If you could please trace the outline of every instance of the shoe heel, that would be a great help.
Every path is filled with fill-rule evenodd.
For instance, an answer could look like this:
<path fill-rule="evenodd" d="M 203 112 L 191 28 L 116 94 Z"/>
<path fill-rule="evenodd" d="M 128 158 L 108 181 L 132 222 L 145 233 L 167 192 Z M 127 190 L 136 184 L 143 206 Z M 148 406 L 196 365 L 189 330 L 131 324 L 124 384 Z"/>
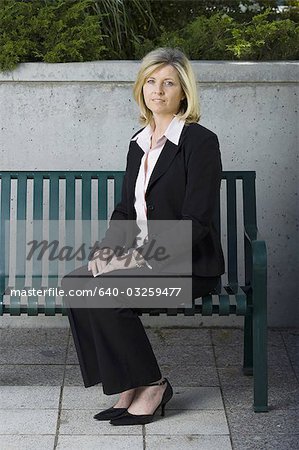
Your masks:
<path fill-rule="evenodd" d="M 165 405 L 167 404 L 162 404 L 161 407 L 161 416 L 163 416 L 164 418 L 165 414 Z"/>

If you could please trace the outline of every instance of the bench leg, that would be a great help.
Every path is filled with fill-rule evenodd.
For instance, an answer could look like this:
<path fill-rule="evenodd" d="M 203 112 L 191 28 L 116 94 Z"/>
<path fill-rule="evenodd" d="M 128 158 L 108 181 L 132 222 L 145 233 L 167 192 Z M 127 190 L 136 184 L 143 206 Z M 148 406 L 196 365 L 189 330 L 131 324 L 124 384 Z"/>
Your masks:
<path fill-rule="evenodd" d="M 243 374 L 246 375 L 253 375 L 253 347 L 252 324 L 252 317 L 251 313 L 249 313 L 245 315 L 244 320 L 244 343 L 243 366 Z"/>
<path fill-rule="evenodd" d="M 256 274 L 256 278 L 253 291 L 253 365 L 254 387 L 254 412 L 268 412 L 268 392 L 267 347 L 267 298 L 266 281 L 263 276 L 258 276 L 262 274 Z"/>

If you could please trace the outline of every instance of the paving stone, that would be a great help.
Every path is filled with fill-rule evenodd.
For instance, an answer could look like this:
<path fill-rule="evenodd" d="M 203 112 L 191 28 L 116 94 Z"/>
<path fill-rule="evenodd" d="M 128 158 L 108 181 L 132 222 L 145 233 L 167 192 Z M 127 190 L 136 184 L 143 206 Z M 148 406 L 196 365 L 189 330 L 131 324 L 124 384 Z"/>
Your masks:
<path fill-rule="evenodd" d="M 269 388 L 278 389 L 293 389 L 294 386 L 298 386 L 299 384 L 294 373 L 290 368 L 290 366 L 282 366 L 278 368 L 274 366 L 270 365 L 268 368 L 268 378 Z M 232 366 L 217 368 L 218 371 L 220 382 L 222 386 L 253 386 L 253 376 L 243 375 L 242 365 Z"/>
<path fill-rule="evenodd" d="M 152 450 L 175 450 L 180 449 L 193 450 L 230 450 L 232 449 L 229 436 L 227 435 L 211 435 L 189 434 L 181 436 L 175 435 L 151 435 L 145 437 L 146 448 Z"/>
<path fill-rule="evenodd" d="M 107 421 L 98 421 L 92 417 L 98 412 L 97 408 L 87 410 L 83 409 L 70 410 L 64 409 L 61 410 L 59 434 L 62 435 L 108 435 L 112 434 L 117 435 L 142 435 L 142 425 L 130 426 L 113 426 Z"/>
<path fill-rule="evenodd" d="M 281 332 L 283 339 L 287 346 L 293 347 L 295 346 L 299 347 L 299 328 L 289 328 L 291 329 L 283 330 Z"/>
<path fill-rule="evenodd" d="M 226 367 L 232 365 L 243 365 L 243 346 L 215 346 L 215 350 L 216 362 L 217 367 Z M 290 367 L 290 362 L 287 354 L 285 348 L 281 348 L 276 346 L 268 346 L 268 365 L 277 367 L 275 368 L 280 368 L 286 366 Z"/>
<path fill-rule="evenodd" d="M 256 413 L 251 409 L 234 408 L 234 409 L 226 407 L 226 412 L 232 437 L 240 435 L 244 435 L 244 436 L 253 434 L 253 430 L 256 435 L 266 435 L 268 436 L 280 434 L 287 434 L 292 435 L 298 430 L 299 416 L 299 409 L 281 410 L 283 409 L 277 410 L 271 409 L 266 413 Z"/>
<path fill-rule="evenodd" d="M 267 336 L 269 346 L 277 346 L 281 347 L 283 343 L 283 338 L 281 332 L 279 331 L 281 330 L 268 328 L 268 338 Z"/>
<path fill-rule="evenodd" d="M 299 379 L 299 363 L 293 363 L 292 366 L 294 373 L 297 378 L 298 381 Z"/>
<path fill-rule="evenodd" d="M 103 392 L 101 384 L 93 386 L 86 388 L 83 386 L 66 386 L 63 388 L 62 399 L 62 409 L 85 409 L 89 410 L 94 409 L 100 410 L 101 409 L 106 409 L 114 405 L 117 401 L 119 397 L 119 394 L 111 395 L 105 395 Z"/>
<path fill-rule="evenodd" d="M 299 405 L 299 389 L 297 386 L 293 387 L 290 385 L 289 387 L 279 388 L 274 388 L 271 386 L 269 386 L 268 393 L 268 400 L 269 408 L 274 409 L 297 409 Z M 226 386 L 228 385 L 222 387 L 223 399 L 226 407 L 231 408 L 243 408 L 252 409 L 253 405 L 253 383 L 252 386 Z"/>
<path fill-rule="evenodd" d="M 197 345 L 202 346 L 206 345 L 210 346 L 212 343 L 209 329 L 203 328 L 157 328 L 155 329 L 146 329 L 146 333 L 147 333 L 150 340 L 153 345 L 157 344 L 174 345 Z"/>
<path fill-rule="evenodd" d="M 221 386 L 253 386 L 253 377 L 251 376 L 247 376 L 243 374 L 242 365 L 240 364 L 238 365 L 233 365 L 225 367 L 218 367 L 217 369 L 220 381 Z"/>
<path fill-rule="evenodd" d="M 234 345 L 241 344 L 243 347 L 244 337 L 244 329 L 224 328 L 219 329 L 211 329 L 212 341 L 214 345 Z M 282 346 L 283 342 L 281 332 L 275 329 L 268 329 L 268 345 Z"/>
<path fill-rule="evenodd" d="M 0 329 L 0 364 L 11 364 L 12 362 L 15 364 L 63 364 L 65 361 L 68 337 L 68 330 L 64 329 L 19 329 L 11 329 Z"/>
<path fill-rule="evenodd" d="M 55 436 L 54 434 L 52 435 L 14 435 L 10 436 L 4 435 L 0 435 L 1 449 L 6 450 L 41 450 L 39 449 L 48 450 L 53 450 L 54 446 Z"/>
<path fill-rule="evenodd" d="M 65 372 L 64 385 L 77 386 L 83 386 L 83 381 L 79 364 L 72 364 L 74 365 L 67 364 L 65 368 Z"/>
<path fill-rule="evenodd" d="M 233 410 L 236 408 L 244 408 L 251 409 L 253 404 L 253 386 L 223 386 L 222 389 L 223 400 L 226 408 L 230 408 Z"/>
<path fill-rule="evenodd" d="M 232 438 L 234 450 L 262 450 L 294 450 L 299 448 L 299 434 L 295 435 L 279 434 L 281 435 L 267 433 L 261 434 L 244 434 Z"/>
<path fill-rule="evenodd" d="M 58 415 L 58 410 L 54 409 L 23 409 L 12 409 L 0 410 L 0 435 L 4 434 L 7 435 L 14 435 L 25 434 L 29 435 L 33 434 L 38 435 L 48 434 L 52 435 L 55 434 Z"/>
<path fill-rule="evenodd" d="M 69 345 L 67 351 L 66 364 L 79 364 L 78 358 L 74 342 L 73 337 L 71 336 L 69 341 Z"/>
<path fill-rule="evenodd" d="M 242 345 L 236 344 L 236 346 L 221 346 L 219 345 L 214 347 L 215 349 L 216 366 L 219 367 L 227 367 L 233 365 L 238 365 L 240 366 L 243 362 L 243 349 Z"/>
<path fill-rule="evenodd" d="M 211 333 L 212 343 L 215 345 L 230 345 L 243 344 L 243 329 L 236 329 L 230 328 L 226 329 L 222 328 L 220 329 L 211 329 Z"/>
<path fill-rule="evenodd" d="M 295 386 L 299 386 L 299 383 L 295 375 L 291 369 L 290 371 L 288 366 L 283 366 L 279 368 L 277 368 L 274 366 L 269 366 L 268 369 L 269 386 L 277 388 L 283 388 L 287 387 L 292 388 Z"/>
<path fill-rule="evenodd" d="M 206 366 L 190 364 L 183 364 L 185 365 L 178 364 L 176 366 L 165 364 L 161 364 L 160 368 L 162 375 L 168 378 L 172 385 L 183 386 L 219 386 L 219 381 L 217 373 L 215 366 Z"/>
<path fill-rule="evenodd" d="M 282 387 L 276 386 L 274 387 L 270 385 L 269 388 L 269 405 L 274 409 L 295 409 L 299 408 L 299 386 L 290 383 L 288 386 L 280 386 Z"/>
<path fill-rule="evenodd" d="M 145 425 L 146 429 L 146 435 L 158 434 L 169 435 L 210 434 L 210 435 L 229 434 L 228 428 L 224 411 L 202 410 L 179 410 L 165 409 L 165 418 L 156 417 L 154 422 Z"/>
<path fill-rule="evenodd" d="M 173 409 L 177 410 L 181 409 L 194 410 L 210 409 L 217 410 L 223 410 L 223 404 L 221 394 L 219 387 L 181 387 L 173 386 L 174 395 L 167 406 L 168 409 Z"/>
<path fill-rule="evenodd" d="M 292 364 L 299 364 L 299 346 L 293 346 L 290 344 L 288 344 L 287 347 L 287 354 Z"/>
<path fill-rule="evenodd" d="M 60 387 L 46 386 L 0 386 L 0 404 L 2 409 L 15 409 L 19 408 L 34 409 L 53 409 L 59 407 Z"/>
<path fill-rule="evenodd" d="M 215 361 L 213 352 L 213 348 L 210 346 L 198 346 L 182 345 L 166 346 L 162 345 L 164 346 L 159 346 L 154 349 L 155 354 L 157 358 L 159 364 L 176 365 L 189 365 L 190 363 L 199 365 L 197 367 L 211 366 L 215 365 Z"/>
<path fill-rule="evenodd" d="M 58 444 L 56 448 L 58 450 L 100 450 L 98 449 L 105 450 L 143 450 L 143 437 L 131 435 L 132 436 L 125 435 L 117 436 L 111 435 L 107 436 L 81 435 L 60 435 L 58 439 Z"/>
<path fill-rule="evenodd" d="M 31 364 L 31 365 L 22 364 L 18 365 L 4 364 L 0 366 L 0 385 L 22 385 L 20 386 L 29 385 L 38 385 L 47 386 L 51 385 L 55 386 L 59 386 L 63 384 L 64 365 Z"/>

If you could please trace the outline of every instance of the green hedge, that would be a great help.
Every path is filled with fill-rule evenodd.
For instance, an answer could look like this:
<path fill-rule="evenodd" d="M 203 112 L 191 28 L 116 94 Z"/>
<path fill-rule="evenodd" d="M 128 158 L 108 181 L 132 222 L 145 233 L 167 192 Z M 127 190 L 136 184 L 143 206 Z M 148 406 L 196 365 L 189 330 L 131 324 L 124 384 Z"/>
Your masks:
<path fill-rule="evenodd" d="M 242 0 L 243 5 L 247 6 L 247 10 L 242 12 L 239 7 L 239 0 L 224 1 L 162 0 L 75 0 L 0 0 L 0 71 L 14 70 L 18 63 L 43 61 L 51 63 L 58 62 L 85 61 L 112 59 L 141 59 L 147 51 L 159 46 L 177 46 L 184 50 L 190 59 L 219 60 L 298 60 L 299 50 L 298 1 L 292 0 L 288 2 L 292 7 L 286 12 L 278 14 L 273 1 L 269 0 L 260 1 L 260 11 L 253 11 L 251 0 Z"/>
<path fill-rule="evenodd" d="M 153 40 L 146 39 L 135 48 L 136 57 L 140 58 L 147 52 L 158 46 L 177 46 L 186 52 L 191 59 L 202 60 L 248 60 L 252 61 L 283 60 L 296 60 L 299 56 L 299 25 L 289 19 L 269 21 L 268 16 L 272 13 L 267 10 L 261 14 L 254 16 L 250 23 L 239 23 L 226 14 L 216 13 L 209 18 L 201 16 L 179 31 L 173 32 L 165 32 L 160 36 Z"/>

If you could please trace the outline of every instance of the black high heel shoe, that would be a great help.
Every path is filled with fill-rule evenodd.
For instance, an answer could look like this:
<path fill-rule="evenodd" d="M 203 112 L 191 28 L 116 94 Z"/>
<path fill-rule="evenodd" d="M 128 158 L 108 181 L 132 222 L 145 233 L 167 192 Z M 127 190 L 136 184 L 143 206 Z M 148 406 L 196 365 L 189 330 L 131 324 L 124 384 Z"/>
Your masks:
<path fill-rule="evenodd" d="M 109 420 L 117 418 L 127 411 L 127 408 L 117 408 L 111 407 L 107 409 L 100 412 L 93 416 L 96 420 L 104 421 L 105 420 Z"/>
<path fill-rule="evenodd" d="M 133 415 L 127 411 L 123 413 L 120 417 L 110 420 L 111 425 L 141 425 L 149 423 L 153 421 L 156 412 L 161 406 L 161 416 L 165 416 L 165 406 L 168 401 L 172 398 L 173 394 L 173 390 L 167 378 L 166 378 L 160 382 L 150 384 L 145 386 L 162 385 L 166 383 L 168 384 L 163 394 L 162 400 L 155 410 L 153 414 L 139 415 Z"/>

